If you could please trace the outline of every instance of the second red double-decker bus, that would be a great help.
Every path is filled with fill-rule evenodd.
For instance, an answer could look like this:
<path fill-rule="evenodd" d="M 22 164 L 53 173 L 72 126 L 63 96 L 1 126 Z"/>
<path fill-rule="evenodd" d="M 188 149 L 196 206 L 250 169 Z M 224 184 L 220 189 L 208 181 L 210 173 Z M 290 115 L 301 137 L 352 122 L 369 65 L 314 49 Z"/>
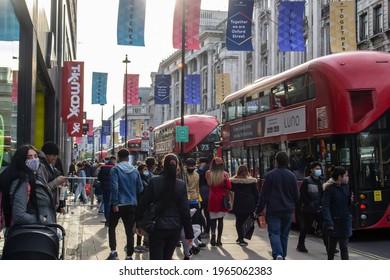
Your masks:
<path fill-rule="evenodd" d="M 206 157 L 210 161 L 214 154 L 215 143 L 220 141 L 220 131 L 219 122 L 216 117 L 205 115 L 188 115 L 184 117 L 184 126 L 188 126 L 188 142 L 183 142 L 183 151 L 184 149 L 183 159 L 190 158 L 197 159 L 201 157 Z M 160 160 L 166 153 L 175 153 L 179 155 L 181 151 L 180 142 L 176 142 L 176 127 L 181 125 L 181 118 L 176 118 L 178 119 L 168 121 L 153 129 L 154 139 L 154 151 L 156 158 Z"/>
<path fill-rule="evenodd" d="M 274 158 L 277 151 L 287 151 L 290 158 L 289 167 L 300 181 L 307 175 L 306 170 L 311 161 L 318 161 L 322 164 L 324 177 L 329 179 L 331 166 L 341 165 L 349 169 L 350 187 L 355 199 L 352 209 L 354 229 L 382 228 L 390 227 L 390 85 L 390 54 L 384 52 L 366 51 L 340 53 L 318 58 L 274 76 L 262 79 L 247 87 L 226 97 L 223 103 L 222 145 L 224 159 L 231 173 L 235 172 L 239 164 L 247 163 L 253 174 L 262 179 L 268 171 L 274 168 Z"/>

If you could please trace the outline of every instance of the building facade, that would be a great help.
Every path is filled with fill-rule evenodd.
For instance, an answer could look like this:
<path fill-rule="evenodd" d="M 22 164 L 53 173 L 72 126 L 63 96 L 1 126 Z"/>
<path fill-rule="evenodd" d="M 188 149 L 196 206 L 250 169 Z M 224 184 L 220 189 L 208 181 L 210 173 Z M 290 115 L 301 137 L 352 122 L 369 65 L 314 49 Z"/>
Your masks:
<path fill-rule="evenodd" d="M 66 160 L 72 145 L 64 136 L 66 134 L 60 118 L 61 82 L 61 69 L 63 61 L 74 60 L 76 56 L 76 46 L 77 0 L 48 0 L 44 1 L 0 0 L 2 17 L 0 37 L 0 83 L 1 87 L 0 100 L 0 113 L 5 138 L 12 152 L 22 144 L 29 143 L 40 149 L 45 141 L 53 141 L 60 145 L 62 161 Z M 4 160 L 0 163 L 3 167 L 10 163 Z"/>

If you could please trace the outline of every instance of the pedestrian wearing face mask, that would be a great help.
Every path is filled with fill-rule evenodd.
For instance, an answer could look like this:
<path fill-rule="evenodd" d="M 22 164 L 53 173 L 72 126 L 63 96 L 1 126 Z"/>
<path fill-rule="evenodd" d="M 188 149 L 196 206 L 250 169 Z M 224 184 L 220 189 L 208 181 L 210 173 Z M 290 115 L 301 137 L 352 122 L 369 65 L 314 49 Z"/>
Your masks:
<path fill-rule="evenodd" d="M 328 232 L 329 243 L 327 248 L 328 260 L 333 260 L 337 244 L 339 242 L 340 252 L 341 260 L 348 260 L 349 258 L 348 247 L 349 239 L 352 235 L 352 217 L 349 208 L 353 200 L 353 195 L 350 191 L 348 185 L 349 181 L 348 172 L 344 167 L 338 166 L 334 170 L 329 181 L 324 184 L 324 190 L 322 210 L 324 221 L 324 227 Z"/>
<path fill-rule="evenodd" d="M 31 145 L 23 145 L 17 149 L 12 159 L 10 166 L 4 172 L 1 177 L 3 189 L 3 202 L 2 204 L 5 216 L 6 223 L 6 227 L 16 224 L 49 224 L 56 223 L 56 215 L 55 206 L 52 194 L 43 177 L 37 172 L 40 165 L 37 149 Z"/>
<path fill-rule="evenodd" d="M 310 165 L 310 175 L 304 178 L 301 185 L 300 192 L 301 208 L 302 224 L 301 229 L 296 250 L 307 254 L 308 250 L 305 245 L 305 240 L 306 236 L 311 230 L 313 226 L 314 220 L 321 229 L 323 222 L 322 215 L 322 211 L 323 185 L 324 181 L 322 177 L 322 173 L 321 164 L 318 162 L 312 162 Z M 328 241 L 325 230 L 322 234 L 324 244 L 327 249 Z"/>

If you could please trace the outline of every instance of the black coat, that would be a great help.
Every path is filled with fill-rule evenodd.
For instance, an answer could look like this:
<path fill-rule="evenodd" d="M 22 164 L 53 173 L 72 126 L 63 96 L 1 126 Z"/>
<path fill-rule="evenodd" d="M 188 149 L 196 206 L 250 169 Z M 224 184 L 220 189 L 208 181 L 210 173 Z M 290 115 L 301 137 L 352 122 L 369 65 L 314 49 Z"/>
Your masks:
<path fill-rule="evenodd" d="M 188 204 L 187 191 L 184 181 L 177 179 L 173 195 L 170 198 L 170 203 L 163 208 L 156 223 L 155 228 L 156 231 L 167 231 L 184 229 L 186 239 L 191 239 L 194 237 L 193 232 L 190 213 Z M 148 186 L 144 191 L 141 201 L 138 207 L 136 220 L 139 221 L 146 209 L 150 204 L 151 202 L 158 203 L 164 197 L 164 174 L 159 176 L 156 176 L 150 179 Z"/>
<path fill-rule="evenodd" d="M 241 178 L 232 177 L 230 180 L 234 194 L 233 212 L 237 214 L 246 214 L 253 213 L 255 209 L 257 202 L 258 196 L 257 183 L 257 179 L 252 177 L 245 178 Z"/>
<path fill-rule="evenodd" d="M 101 166 L 100 170 L 98 174 L 98 180 L 100 183 L 101 188 L 102 190 L 106 190 L 111 189 L 111 177 L 110 173 L 112 168 L 114 167 L 113 163 L 109 162 L 109 163 L 102 166 Z"/>

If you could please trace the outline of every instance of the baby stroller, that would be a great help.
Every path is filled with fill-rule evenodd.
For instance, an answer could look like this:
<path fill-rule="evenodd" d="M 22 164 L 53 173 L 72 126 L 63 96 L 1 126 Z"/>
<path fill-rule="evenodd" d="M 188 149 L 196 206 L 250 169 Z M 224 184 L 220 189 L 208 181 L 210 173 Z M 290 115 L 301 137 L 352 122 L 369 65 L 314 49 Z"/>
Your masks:
<path fill-rule="evenodd" d="M 7 230 L 2 257 L 3 260 L 64 260 L 65 254 L 65 229 L 61 226 L 57 224 L 44 225 L 36 224 L 29 225 L 14 225 Z M 60 240 L 61 242 L 61 254 L 60 251 Z M 61 234 L 58 234 L 58 229 Z"/>

